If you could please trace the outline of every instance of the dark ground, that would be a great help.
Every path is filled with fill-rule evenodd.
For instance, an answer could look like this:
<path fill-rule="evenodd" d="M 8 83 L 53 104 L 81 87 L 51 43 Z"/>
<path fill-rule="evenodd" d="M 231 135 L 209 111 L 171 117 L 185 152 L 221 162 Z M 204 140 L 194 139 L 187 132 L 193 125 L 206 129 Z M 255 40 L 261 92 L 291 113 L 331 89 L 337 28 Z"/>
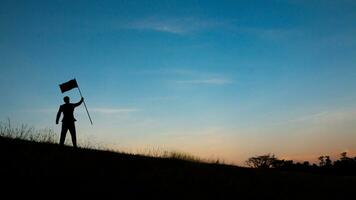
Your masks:
<path fill-rule="evenodd" d="M 83 149 L 74 149 L 70 147 L 59 149 L 58 145 L 32 142 L 28 141 L 11 139 L 0 137 L 0 150 L 1 194 L 9 193 L 14 197 L 18 195 L 25 195 L 36 196 L 40 194 L 49 193 L 54 197 L 74 197 L 73 195 L 83 198 L 92 197 L 100 193 L 101 197 L 111 196 L 117 199 L 230 199 L 264 199 L 268 198 L 279 199 L 354 199 L 356 188 L 356 176 L 342 176 L 327 175 L 293 172 L 284 172 L 276 170 L 266 170 L 252 169 L 226 165 L 200 163 L 166 158 L 156 158 L 103 151 Z"/>

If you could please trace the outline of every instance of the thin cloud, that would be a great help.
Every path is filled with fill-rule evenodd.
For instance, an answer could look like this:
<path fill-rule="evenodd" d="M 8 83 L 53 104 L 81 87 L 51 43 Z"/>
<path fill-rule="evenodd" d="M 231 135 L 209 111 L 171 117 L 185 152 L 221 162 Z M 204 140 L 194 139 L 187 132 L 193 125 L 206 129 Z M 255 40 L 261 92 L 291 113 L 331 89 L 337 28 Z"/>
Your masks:
<path fill-rule="evenodd" d="M 178 96 L 158 96 L 156 97 L 150 97 L 146 98 L 146 100 L 151 101 L 169 101 L 174 100 L 178 98 Z"/>
<path fill-rule="evenodd" d="M 244 34 L 251 35 L 264 40 L 276 40 L 283 39 L 298 38 L 303 37 L 305 33 L 301 30 L 297 29 L 285 28 L 270 28 L 252 27 L 234 27 L 233 30 L 234 30 L 238 33 Z"/>
<path fill-rule="evenodd" d="M 132 108 L 94 108 L 90 109 L 92 113 L 93 112 L 104 114 L 112 114 L 125 113 L 129 113 L 136 112 L 140 111 L 140 109 Z"/>
<path fill-rule="evenodd" d="M 231 84 L 232 82 L 231 80 L 224 78 L 211 78 L 207 79 L 203 79 L 187 80 L 180 80 L 176 81 L 177 83 L 184 84 L 202 84 L 219 85 L 224 85 Z"/>
<path fill-rule="evenodd" d="M 320 113 L 315 113 L 302 116 L 299 117 L 294 119 L 289 120 L 289 122 L 299 122 L 310 121 L 314 121 L 319 120 L 327 116 L 330 116 L 331 113 L 329 112 L 318 112 Z"/>
<path fill-rule="evenodd" d="M 140 19 L 127 24 L 126 28 L 134 29 L 139 30 L 148 30 L 182 35 L 198 31 L 201 31 L 218 27 L 223 26 L 224 23 L 216 21 L 210 20 L 203 20 L 198 18 L 190 17 L 172 18 L 168 18 L 160 17 L 162 18 L 154 17 L 150 17 L 148 18 Z"/>
<path fill-rule="evenodd" d="M 50 109 L 45 108 L 41 109 L 32 109 L 18 110 L 21 112 L 26 112 L 41 113 L 53 113 L 58 111 L 58 109 Z"/>
<path fill-rule="evenodd" d="M 135 73 L 137 73 L 147 75 L 165 75 L 182 76 L 193 76 L 199 74 L 201 74 L 201 72 L 195 71 L 191 69 L 185 68 L 159 68 L 161 69 L 143 70 Z"/>
<path fill-rule="evenodd" d="M 132 108 L 94 108 L 96 107 L 92 108 L 89 107 L 88 109 L 90 113 L 110 114 L 128 113 L 136 112 L 141 111 L 140 109 Z M 35 109 L 33 110 L 26 110 L 24 111 L 30 112 L 47 113 L 53 113 L 59 111 L 55 109 Z M 84 110 L 78 109 L 79 114 L 80 113 L 85 112 Z"/>
<path fill-rule="evenodd" d="M 139 72 L 148 75 L 152 75 L 156 76 L 160 75 L 170 76 L 174 81 L 172 82 L 179 84 L 198 84 L 223 85 L 232 84 L 233 82 L 234 81 L 222 74 L 218 74 L 205 71 L 201 71 L 184 68 L 168 68 L 164 69 L 156 69 L 148 71 L 145 71 Z M 179 79 L 181 80 L 176 80 Z"/>
<path fill-rule="evenodd" d="M 343 110 L 327 111 L 310 114 L 293 119 L 287 121 L 293 123 L 298 122 L 315 122 L 319 123 L 324 122 L 326 123 L 338 121 L 353 120 L 356 118 L 356 109 L 353 108 L 349 110 Z"/>
<path fill-rule="evenodd" d="M 153 16 L 126 22 L 118 26 L 114 25 L 115 27 L 119 27 L 121 29 L 144 30 L 168 33 L 179 35 L 184 35 L 193 33 L 198 32 L 210 30 L 225 31 L 233 33 L 245 34 L 254 36 L 263 39 L 273 40 L 278 39 L 287 39 L 293 37 L 303 37 L 304 33 L 302 30 L 278 27 L 271 28 L 250 26 L 252 27 L 241 26 L 237 20 L 232 19 L 216 20 L 208 19 L 204 19 L 196 17 L 160 17 Z"/>
<path fill-rule="evenodd" d="M 133 23 L 130 28 L 140 30 L 151 30 L 160 32 L 164 32 L 176 34 L 184 34 L 190 31 L 188 27 L 184 27 L 182 24 L 178 24 L 177 22 L 174 23 L 166 21 L 146 20 L 141 20 L 143 21 L 138 21 Z"/>

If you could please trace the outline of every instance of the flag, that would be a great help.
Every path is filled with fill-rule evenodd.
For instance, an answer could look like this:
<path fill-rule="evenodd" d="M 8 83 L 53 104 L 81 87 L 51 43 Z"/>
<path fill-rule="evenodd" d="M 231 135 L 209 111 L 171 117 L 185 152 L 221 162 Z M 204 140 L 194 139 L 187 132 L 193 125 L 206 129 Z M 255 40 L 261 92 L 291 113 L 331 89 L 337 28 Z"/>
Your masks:
<path fill-rule="evenodd" d="M 76 79 L 73 79 L 69 81 L 61 84 L 59 86 L 62 93 L 63 93 L 72 89 L 78 87 L 78 85 Z"/>

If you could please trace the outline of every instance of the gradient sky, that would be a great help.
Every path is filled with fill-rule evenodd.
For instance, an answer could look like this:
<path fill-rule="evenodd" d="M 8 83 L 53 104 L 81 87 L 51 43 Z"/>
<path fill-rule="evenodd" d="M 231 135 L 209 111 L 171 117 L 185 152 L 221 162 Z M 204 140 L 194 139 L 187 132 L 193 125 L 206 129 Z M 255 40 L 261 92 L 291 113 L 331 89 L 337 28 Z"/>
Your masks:
<path fill-rule="evenodd" d="M 39 128 L 51 128 L 59 133 L 60 126 L 55 125 L 55 115 L 64 95 L 69 95 L 74 102 L 81 98 L 76 90 L 61 95 L 58 85 L 75 77 L 78 81 L 95 125 L 91 126 L 83 107 L 78 108 L 76 113 L 78 136 L 81 140 L 125 151 L 146 151 L 154 149 L 183 151 L 205 158 L 219 158 L 228 163 L 243 164 L 248 157 L 268 153 L 275 153 L 277 157 L 298 160 L 314 160 L 321 154 L 337 155 L 345 150 L 354 156 L 356 151 L 356 2 L 351 0 L 337 0 L 211 1 L 128 1 L 32 1 L 0 0 L 0 122 L 10 118 L 13 123 L 32 125 Z"/>

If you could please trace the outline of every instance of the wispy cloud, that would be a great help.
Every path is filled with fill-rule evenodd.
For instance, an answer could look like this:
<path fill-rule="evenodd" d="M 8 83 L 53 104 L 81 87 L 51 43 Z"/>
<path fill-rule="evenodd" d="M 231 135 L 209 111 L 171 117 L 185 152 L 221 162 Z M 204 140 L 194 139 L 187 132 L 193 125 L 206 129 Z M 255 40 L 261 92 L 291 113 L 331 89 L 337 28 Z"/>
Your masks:
<path fill-rule="evenodd" d="M 155 97 L 149 97 L 145 99 L 148 101 L 170 101 L 175 100 L 180 97 L 176 96 L 157 96 Z"/>
<path fill-rule="evenodd" d="M 19 110 L 19 112 L 26 112 L 41 113 L 53 113 L 58 111 L 58 109 L 46 108 L 41 108 L 37 109 L 29 109 Z"/>
<path fill-rule="evenodd" d="M 305 122 L 320 123 L 327 123 L 339 121 L 343 121 L 354 120 L 356 117 L 356 110 L 355 108 L 351 108 L 347 110 L 322 111 L 316 113 L 308 114 L 292 119 L 288 120 L 288 122 L 293 123 L 301 123 Z"/>
<path fill-rule="evenodd" d="M 218 27 L 223 25 L 224 23 L 218 21 L 203 19 L 192 17 L 167 17 L 169 18 L 161 17 L 147 17 L 149 18 L 140 19 L 129 23 L 124 27 L 127 28 L 139 30 L 147 30 L 177 34 L 186 34 L 198 31 L 206 30 Z"/>
<path fill-rule="evenodd" d="M 140 109 L 132 108 L 94 108 L 90 109 L 92 113 L 93 112 L 104 114 L 112 114 L 125 113 L 129 113 L 136 112 L 140 111 Z"/>
<path fill-rule="evenodd" d="M 293 28 L 275 27 L 267 27 L 245 26 L 240 24 L 238 20 L 234 19 L 205 19 L 194 16 L 173 17 L 155 16 L 150 16 L 148 17 L 134 20 L 122 23 L 119 26 L 115 23 L 114 27 L 122 29 L 143 30 L 161 32 L 180 35 L 184 35 L 193 33 L 197 32 L 214 30 L 240 34 L 244 34 L 251 35 L 257 37 L 261 39 L 273 40 L 278 39 L 287 39 L 293 37 L 300 37 L 304 36 L 304 32 L 301 30 Z"/>
<path fill-rule="evenodd" d="M 284 28 L 276 27 L 278 28 L 252 27 L 234 27 L 231 29 L 238 33 L 245 34 L 257 37 L 257 38 L 265 40 L 276 40 L 283 39 L 298 38 L 303 37 L 305 33 L 302 30 L 293 28 Z"/>
<path fill-rule="evenodd" d="M 140 109 L 134 108 L 108 108 L 100 107 L 102 108 L 95 107 L 93 108 L 88 108 L 91 113 L 109 114 L 110 114 L 129 113 L 141 111 Z M 30 112 L 47 113 L 53 113 L 59 111 L 55 109 L 49 109 L 43 108 L 45 109 L 37 109 L 29 110 L 25 110 L 26 112 Z M 78 110 L 79 113 L 84 112 L 86 112 L 83 110 Z"/>
<path fill-rule="evenodd" d="M 146 75 L 159 75 L 159 76 L 163 75 L 182 76 L 193 76 L 199 74 L 197 73 L 201 74 L 201 72 L 196 71 L 192 69 L 186 68 L 159 68 L 161 69 L 144 70 L 137 72 L 137 71 L 134 73 L 138 73 Z"/>
<path fill-rule="evenodd" d="M 331 115 L 331 113 L 329 112 L 323 111 L 325 112 L 321 112 L 309 114 L 302 116 L 300 116 L 296 118 L 289 120 L 289 122 L 296 122 L 313 121 L 320 120 L 326 117 Z"/>
<path fill-rule="evenodd" d="M 158 76 L 162 76 L 169 77 L 169 81 L 178 84 L 197 84 L 223 85 L 232 84 L 234 81 L 224 74 L 206 71 L 201 70 L 197 70 L 185 68 L 164 68 L 162 69 L 157 69 L 141 71 L 140 73 L 147 75 Z"/>
<path fill-rule="evenodd" d="M 231 80 L 224 78 L 211 78 L 207 79 L 203 79 L 187 80 L 180 80 L 176 81 L 177 83 L 184 84 L 203 84 L 218 85 L 222 85 L 231 84 L 232 82 Z"/>

